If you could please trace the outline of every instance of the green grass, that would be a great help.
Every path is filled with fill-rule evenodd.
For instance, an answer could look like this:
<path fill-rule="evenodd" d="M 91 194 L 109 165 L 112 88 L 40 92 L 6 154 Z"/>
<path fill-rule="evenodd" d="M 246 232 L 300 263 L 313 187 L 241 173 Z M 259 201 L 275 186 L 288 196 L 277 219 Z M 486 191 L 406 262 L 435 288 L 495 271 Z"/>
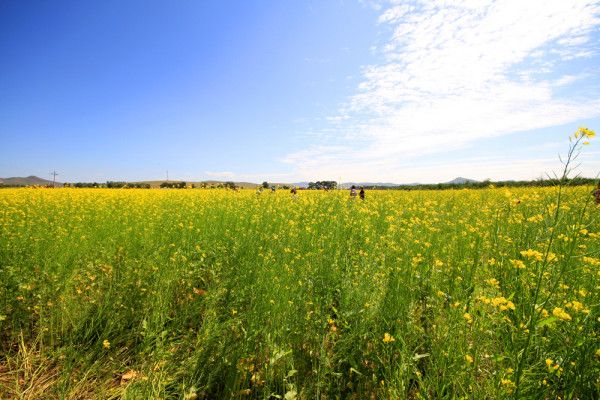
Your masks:
<path fill-rule="evenodd" d="M 597 398 L 599 394 L 599 337 L 600 209 L 589 202 L 589 188 L 566 189 L 556 213 L 556 188 L 394 192 L 367 192 L 367 201 L 349 200 L 346 192 L 300 192 L 295 199 L 286 192 L 256 194 L 252 191 L 190 190 L 186 191 L 73 189 L 0 191 L 0 398 L 284 398 L 288 399 L 385 398 Z"/>

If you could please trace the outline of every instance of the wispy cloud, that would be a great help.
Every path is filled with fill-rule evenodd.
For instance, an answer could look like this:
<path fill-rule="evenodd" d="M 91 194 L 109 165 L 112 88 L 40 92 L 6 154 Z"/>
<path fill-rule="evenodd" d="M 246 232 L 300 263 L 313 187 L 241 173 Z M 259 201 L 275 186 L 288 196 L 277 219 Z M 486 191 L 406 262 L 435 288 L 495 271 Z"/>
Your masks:
<path fill-rule="evenodd" d="M 580 70 L 564 72 L 564 61 L 597 56 L 598 48 L 592 39 L 600 24 L 600 2 L 587 0 L 555 1 L 424 0 L 420 1 L 393 1 L 382 8 L 378 23 L 381 30 L 389 30 L 388 40 L 378 46 L 383 62 L 364 67 L 362 80 L 356 91 L 340 109 L 339 114 L 328 117 L 330 125 L 310 147 L 285 157 L 284 161 L 296 166 L 299 176 L 326 177 L 350 176 L 354 179 L 390 179 L 401 164 L 398 160 L 460 148 L 478 140 L 519 132 L 554 126 L 600 116 L 600 98 L 575 94 L 565 95 L 564 87 L 589 78 L 589 72 Z"/>

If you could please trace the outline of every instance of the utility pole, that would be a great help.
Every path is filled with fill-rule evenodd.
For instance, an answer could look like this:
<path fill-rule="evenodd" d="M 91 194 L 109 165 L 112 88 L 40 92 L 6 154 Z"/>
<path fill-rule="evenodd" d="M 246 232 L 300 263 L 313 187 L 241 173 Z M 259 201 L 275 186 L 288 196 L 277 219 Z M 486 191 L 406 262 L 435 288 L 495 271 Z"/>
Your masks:
<path fill-rule="evenodd" d="M 56 171 L 54 171 L 50 174 L 53 176 L 53 188 L 55 188 L 55 183 L 56 179 L 55 179 L 58 174 Z"/>
<path fill-rule="evenodd" d="M 166 174 L 166 180 L 168 183 L 169 179 L 169 174 L 167 169 Z"/>

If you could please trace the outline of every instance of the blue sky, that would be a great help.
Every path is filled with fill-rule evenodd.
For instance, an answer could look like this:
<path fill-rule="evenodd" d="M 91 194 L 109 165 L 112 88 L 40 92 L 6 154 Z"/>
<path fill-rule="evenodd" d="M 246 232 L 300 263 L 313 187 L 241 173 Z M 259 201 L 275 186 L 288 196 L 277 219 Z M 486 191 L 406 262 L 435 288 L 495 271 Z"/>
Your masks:
<path fill-rule="evenodd" d="M 565 153 L 569 134 L 581 125 L 600 131 L 600 2 L 582 0 L 510 2 L 496 1 L 242 1 L 159 1 L 83 1 L 33 2 L 8 0 L 0 4 L 0 176 L 48 175 L 56 169 L 62 181 L 91 181 L 163 179 L 167 169 L 171 179 L 293 182 L 326 179 L 346 181 L 439 182 L 462 176 L 478 179 L 532 179 L 559 168 L 557 153 Z M 585 149 L 580 173 L 593 177 L 600 172 L 600 144 L 597 140 Z"/>

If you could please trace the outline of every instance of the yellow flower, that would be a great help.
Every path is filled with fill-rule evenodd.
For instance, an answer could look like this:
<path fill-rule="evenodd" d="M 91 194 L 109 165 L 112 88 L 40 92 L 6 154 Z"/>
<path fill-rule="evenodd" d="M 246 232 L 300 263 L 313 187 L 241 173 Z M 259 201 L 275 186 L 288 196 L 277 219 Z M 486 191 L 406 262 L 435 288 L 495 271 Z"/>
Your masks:
<path fill-rule="evenodd" d="M 551 359 L 547 358 L 545 361 L 547 368 L 549 372 L 553 372 L 559 369 L 560 367 L 560 365 L 553 363 L 555 362 Z"/>
<path fill-rule="evenodd" d="M 385 343 L 390 343 L 395 341 L 395 338 L 391 335 L 385 331 L 383 341 Z"/>
<path fill-rule="evenodd" d="M 468 324 L 472 324 L 473 320 L 471 315 L 469 313 L 465 313 L 463 316 L 463 317 L 467 322 Z"/>
<path fill-rule="evenodd" d="M 466 362 L 470 364 L 473 363 L 474 360 L 472 356 L 467 354 L 466 353 L 465 358 Z"/>
<path fill-rule="evenodd" d="M 532 258 L 536 260 L 537 261 L 541 261 L 543 258 L 543 254 L 540 252 L 535 250 L 529 249 L 527 250 L 521 251 L 520 253 L 523 257 Z"/>
<path fill-rule="evenodd" d="M 510 392 L 512 392 L 515 387 L 515 383 L 511 380 L 510 379 L 502 378 L 501 380 L 501 384 L 506 387 L 506 389 Z"/>
<path fill-rule="evenodd" d="M 596 133 L 593 131 L 585 127 L 581 127 L 576 131 L 575 136 L 575 137 L 579 137 L 580 136 L 584 137 L 591 138 L 595 137 Z"/>
<path fill-rule="evenodd" d="M 504 311 L 508 309 L 515 310 L 515 306 L 513 302 L 508 300 L 504 297 L 497 297 L 491 300 L 492 304 L 500 309 L 500 311 Z"/>
<path fill-rule="evenodd" d="M 600 348 L 598 350 L 597 348 L 595 355 L 596 353 L 596 356 L 600 357 Z"/>
<path fill-rule="evenodd" d="M 580 311 L 585 309 L 584 305 L 580 302 L 573 300 L 575 301 L 570 302 L 565 305 L 565 307 L 573 309 L 575 311 Z"/>
<path fill-rule="evenodd" d="M 487 283 L 492 286 L 496 286 L 494 287 L 499 288 L 499 281 L 497 279 L 493 278 L 486 280 L 486 284 Z"/>
<path fill-rule="evenodd" d="M 569 321 L 572 319 L 570 315 L 561 308 L 559 307 L 555 307 L 553 310 L 552 314 L 556 317 L 565 321 Z"/>
<path fill-rule="evenodd" d="M 110 347 L 110 343 L 109 341 L 105 339 L 103 342 L 103 346 L 105 349 L 109 349 Z"/>

